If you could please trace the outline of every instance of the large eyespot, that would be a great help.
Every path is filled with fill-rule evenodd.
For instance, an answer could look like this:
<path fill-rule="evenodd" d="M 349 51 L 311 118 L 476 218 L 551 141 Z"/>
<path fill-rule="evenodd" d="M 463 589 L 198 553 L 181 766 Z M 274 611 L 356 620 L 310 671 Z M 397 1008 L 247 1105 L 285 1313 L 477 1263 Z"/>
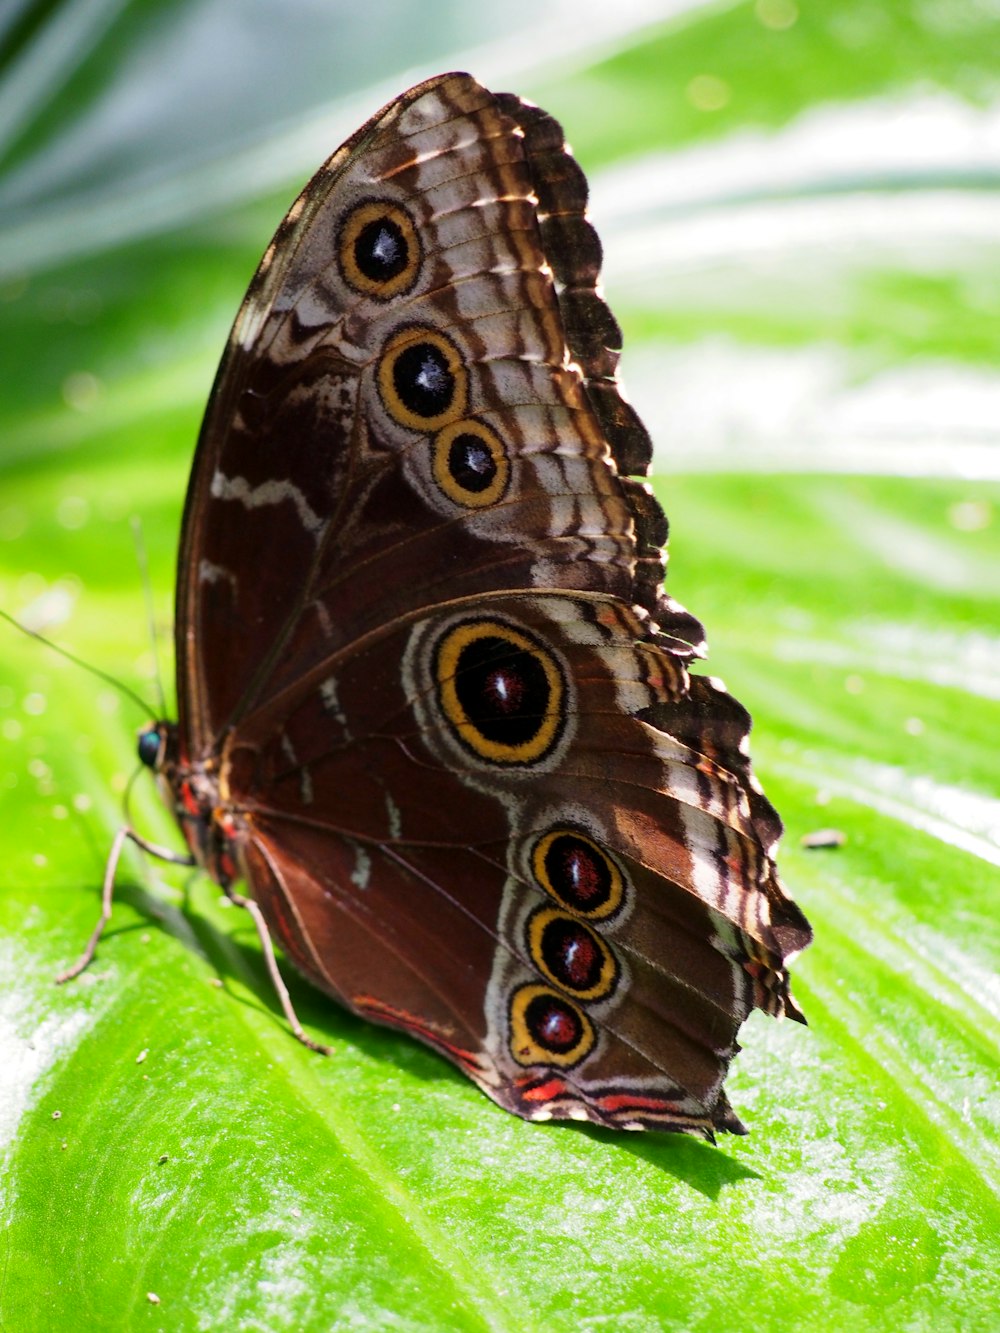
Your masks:
<path fill-rule="evenodd" d="M 386 344 L 377 371 L 378 385 L 383 404 L 395 421 L 407 428 L 422 431 L 434 431 L 465 415 L 468 393 L 468 375 L 459 352 L 451 340 L 435 329 L 422 326 L 411 326 L 397 331 Z"/>
<path fill-rule="evenodd" d="M 566 690 L 562 672 L 550 650 L 534 637 L 503 622 L 485 619 L 462 623 L 445 634 L 437 647 L 434 667 L 442 710 L 462 744 L 478 757 L 500 764 L 530 764 L 542 758 L 553 749 L 563 728 Z"/>
<path fill-rule="evenodd" d="M 624 900 L 625 880 L 618 863 L 592 839 L 572 829 L 555 829 L 545 834 L 532 848 L 531 859 L 532 870 L 539 885 L 562 906 L 576 915 L 594 920 L 608 919 L 619 910 Z"/>
<path fill-rule="evenodd" d="M 380 300 L 387 300 L 405 293 L 414 285 L 421 266 L 421 247 L 414 224 L 405 210 L 395 204 L 375 200 L 362 203 L 353 209 L 341 225 L 337 248 L 339 266 L 345 282 L 359 293 Z"/>
<path fill-rule="evenodd" d="M 510 1009 L 510 1049 L 515 1060 L 522 1065 L 546 1064 L 566 1068 L 579 1063 L 594 1047 L 596 1036 L 593 1024 L 578 1006 L 544 985 L 527 984 L 517 989 L 512 997 Z"/>
<path fill-rule="evenodd" d="M 438 432 L 433 442 L 432 465 L 434 477 L 443 492 L 456 503 L 464 507 L 485 508 L 502 499 L 510 478 L 510 463 L 502 440 L 492 429 L 474 418 L 454 422 Z"/>
<path fill-rule="evenodd" d="M 576 999 L 591 1001 L 603 999 L 615 989 L 619 975 L 619 966 L 611 951 L 595 932 L 579 920 L 551 908 L 540 908 L 533 913 L 527 923 L 527 942 L 531 958 L 546 978 L 561 989 L 571 992 Z"/>

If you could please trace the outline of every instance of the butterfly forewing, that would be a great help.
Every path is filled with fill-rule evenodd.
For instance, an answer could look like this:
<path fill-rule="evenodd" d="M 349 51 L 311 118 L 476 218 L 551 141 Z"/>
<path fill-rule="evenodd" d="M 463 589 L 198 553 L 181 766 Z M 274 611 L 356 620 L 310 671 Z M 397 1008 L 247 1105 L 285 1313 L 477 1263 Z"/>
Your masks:
<path fill-rule="evenodd" d="M 702 651 L 701 625 L 662 592 L 665 519 L 648 490 L 622 473 L 646 471 L 650 441 L 617 387 L 619 328 L 597 292 L 601 245 L 585 217 L 586 183 L 551 116 L 458 73 L 429 81 L 392 102 L 330 159 L 300 196 L 267 251 L 237 320 L 207 412 L 185 508 L 178 591 L 179 791 L 188 773 L 200 773 L 216 830 L 285 951 L 312 981 L 367 1018 L 405 1029 L 445 1054 L 502 1105 L 523 1116 L 587 1118 L 611 1126 L 738 1130 L 722 1086 L 740 1025 L 752 1007 L 797 1014 L 787 994 L 786 957 L 809 941 L 808 925 L 778 884 L 771 855 L 780 827 L 746 760 L 747 714 L 714 682 L 688 676 L 687 662 Z"/>
<path fill-rule="evenodd" d="M 607 448 L 576 374 L 567 369 L 553 285 L 533 220 L 532 185 L 518 128 L 473 81 L 458 75 L 392 106 L 318 174 L 279 232 L 235 327 L 199 449 L 186 518 L 179 617 L 190 629 L 181 646 L 184 680 L 198 706 L 187 732 L 209 745 L 227 723 L 325 655 L 415 608 L 488 589 L 550 584 L 629 593 L 633 518 L 606 464 Z M 408 289 L 386 300 L 362 290 L 342 235 L 375 198 L 413 220 L 410 248 L 420 263 Z M 428 364 L 451 380 L 451 400 L 437 416 L 414 416 L 397 398 L 394 384 L 422 349 L 453 365 Z M 469 462 L 503 473 L 492 501 L 466 484 Z M 420 425 L 439 421 L 432 450 Z M 240 578 L 253 551 L 252 578 Z"/>

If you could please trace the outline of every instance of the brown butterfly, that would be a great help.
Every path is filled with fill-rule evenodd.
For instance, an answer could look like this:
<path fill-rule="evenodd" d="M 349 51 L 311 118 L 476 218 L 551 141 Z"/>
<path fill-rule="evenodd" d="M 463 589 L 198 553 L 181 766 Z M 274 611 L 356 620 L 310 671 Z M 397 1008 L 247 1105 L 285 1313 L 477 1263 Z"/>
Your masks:
<path fill-rule="evenodd" d="M 742 1132 L 722 1087 L 740 1026 L 753 1007 L 801 1018 L 788 993 L 786 960 L 810 941 L 809 925 L 779 884 L 772 856 L 781 826 L 749 768 L 746 711 L 715 681 L 686 669 L 704 651 L 701 625 L 661 591 L 667 521 L 646 485 L 650 439 L 616 384 L 620 330 L 597 290 L 602 248 L 584 213 L 588 187 L 553 118 L 510 94 L 490 94 L 465 73 L 427 80 L 390 103 L 330 158 L 295 202 L 264 255 L 232 331 L 206 414 L 184 509 L 176 609 L 179 721 L 154 724 L 139 740 L 197 864 L 253 915 L 289 1023 L 307 1045 L 274 961 L 273 939 L 308 979 L 358 1014 L 413 1034 L 456 1064 L 501 1106 L 528 1119 L 573 1118 L 617 1128 Z M 73 976 L 90 960 L 109 910 L 117 857 L 126 838 L 167 857 L 127 827 L 116 838 L 106 877 L 103 918 Z"/>

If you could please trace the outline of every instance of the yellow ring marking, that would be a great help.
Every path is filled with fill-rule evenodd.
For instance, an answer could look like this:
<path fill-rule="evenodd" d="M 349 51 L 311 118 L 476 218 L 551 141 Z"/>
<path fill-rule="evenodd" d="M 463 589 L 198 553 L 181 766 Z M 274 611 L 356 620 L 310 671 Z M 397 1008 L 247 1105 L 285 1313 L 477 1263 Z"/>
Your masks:
<path fill-rule="evenodd" d="M 339 264 L 344 281 L 360 294 L 385 301 L 406 293 L 415 284 L 422 262 L 422 249 L 417 231 L 408 213 L 397 205 L 384 201 L 372 200 L 358 205 L 347 217 L 342 226 L 338 249 Z M 399 229 L 407 249 L 407 262 L 400 272 L 383 281 L 365 274 L 358 265 L 356 255 L 356 243 L 366 227 L 381 220 L 391 222 Z"/>
<path fill-rule="evenodd" d="M 527 939 L 531 957 L 538 969 L 555 987 L 579 1000 L 592 1001 L 603 999 L 614 990 L 619 974 L 619 967 L 610 949 L 598 935 L 574 916 L 548 908 L 540 908 L 533 913 L 528 922 Z M 547 926 L 554 921 L 568 922 L 577 930 L 585 933 L 592 941 L 601 957 L 600 973 L 597 982 L 590 987 L 580 988 L 571 986 L 551 969 L 544 955 L 543 938 Z"/>
<path fill-rule="evenodd" d="M 477 620 L 458 625 L 446 635 L 437 649 L 436 673 L 442 707 L 447 718 L 466 745 L 482 758 L 502 764 L 527 764 L 537 761 L 551 749 L 562 726 L 565 689 L 562 674 L 555 660 L 538 642 L 503 622 L 488 620 Z M 456 681 L 461 655 L 470 645 L 484 638 L 499 638 L 510 644 L 515 651 L 527 653 L 542 667 L 549 690 L 548 705 L 535 734 L 527 740 L 512 744 L 494 740 L 484 735 L 468 715 L 459 697 Z"/>
<path fill-rule="evenodd" d="M 434 477 L 442 491 L 457 504 L 469 508 L 486 508 L 499 501 L 506 490 L 510 475 L 510 464 L 503 441 L 492 429 L 473 417 L 451 423 L 438 432 L 433 442 L 432 467 Z M 491 482 L 480 491 L 465 487 L 453 476 L 449 466 L 451 448 L 456 440 L 463 435 L 472 435 L 485 446 L 497 471 Z"/>
<path fill-rule="evenodd" d="M 625 895 L 626 881 L 618 864 L 604 849 L 591 838 L 572 828 L 558 828 L 544 835 L 534 846 L 531 853 L 532 870 L 539 885 L 566 910 L 573 915 L 588 920 L 603 920 L 613 915 L 620 909 Z M 597 907 L 586 910 L 565 896 L 550 878 L 546 864 L 546 858 L 556 839 L 569 836 L 588 846 L 608 872 L 610 880 L 606 901 Z"/>
<path fill-rule="evenodd" d="M 468 399 L 468 373 L 457 348 L 453 342 L 435 328 L 428 326 L 408 326 L 397 331 L 386 344 L 377 368 L 377 382 L 382 401 L 389 414 L 398 424 L 413 430 L 430 433 L 438 430 L 466 414 Z M 401 399 L 395 385 L 393 373 L 397 359 L 410 347 L 422 343 L 430 344 L 441 353 L 453 383 L 453 391 L 446 407 L 435 415 L 427 416 L 411 410 Z"/>
<path fill-rule="evenodd" d="M 595 1027 L 585 1013 L 561 994 L 543 985 L 529 984 L 520 987 L 512 996 L 510 1008 L 510 1050 L 516 1062 L 524 1066 L 539 1064 L 568 1068 L 580 1062 L 593 1049 L 596 1039 Z M 557 1001 L 559 1005 L 572 1011 L 580 1026 L 580 1036 L 574 1046 L 564 1051 L 552 1051 L 539 1044 L 531 1033 L 527 1021 L 528 1006 L 538 997 L 549 997 Z"/>

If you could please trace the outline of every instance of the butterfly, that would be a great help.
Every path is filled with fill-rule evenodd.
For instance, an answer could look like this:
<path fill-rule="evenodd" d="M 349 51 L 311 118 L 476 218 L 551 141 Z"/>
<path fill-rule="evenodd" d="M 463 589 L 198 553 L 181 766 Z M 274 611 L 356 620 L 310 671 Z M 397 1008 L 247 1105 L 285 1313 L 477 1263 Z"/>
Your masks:
<path fill-rule="evenodd" d="M 702 626 L 663 590 L 666 519 L 646 483 L 651 441 L 616 381 L 621 332 L 598 290 L 602 246 L 586 217 L 587 185 L 556 121 L 536 107 L 454 72 L 414 86 L 379 112 L 329 159 L 297 198 L 267 249 L 236 319 L 206 411 L 184 508 L 176 600 L 177 718 L 144 728 L 138 749 L 175 814 L 190 854 L 181 858 L 122 828 L 105 877 L 103 918 L 73 976 L 90 960 L 111 905 L 117 855 L 126 841 L 201 867 L 253 917 L 289 1025 L 308 1045 L 275 962 L 274 942 L 309 981 L 362 1017 L 409 1033 L 454 1063 L 499 1105 L 526 1119 L 584 1119 L 609 1128 L 744 1132 L 722 1087 L 741 1025 L 753 1008 L 801 1019 L 788 991 L 787 961 L 811 940 L 809 924 L 780 884 L 772 857 L 782 826 L 749 767 L 747 713 L 714 678 L 688 672 L 704 650 Z"/>

